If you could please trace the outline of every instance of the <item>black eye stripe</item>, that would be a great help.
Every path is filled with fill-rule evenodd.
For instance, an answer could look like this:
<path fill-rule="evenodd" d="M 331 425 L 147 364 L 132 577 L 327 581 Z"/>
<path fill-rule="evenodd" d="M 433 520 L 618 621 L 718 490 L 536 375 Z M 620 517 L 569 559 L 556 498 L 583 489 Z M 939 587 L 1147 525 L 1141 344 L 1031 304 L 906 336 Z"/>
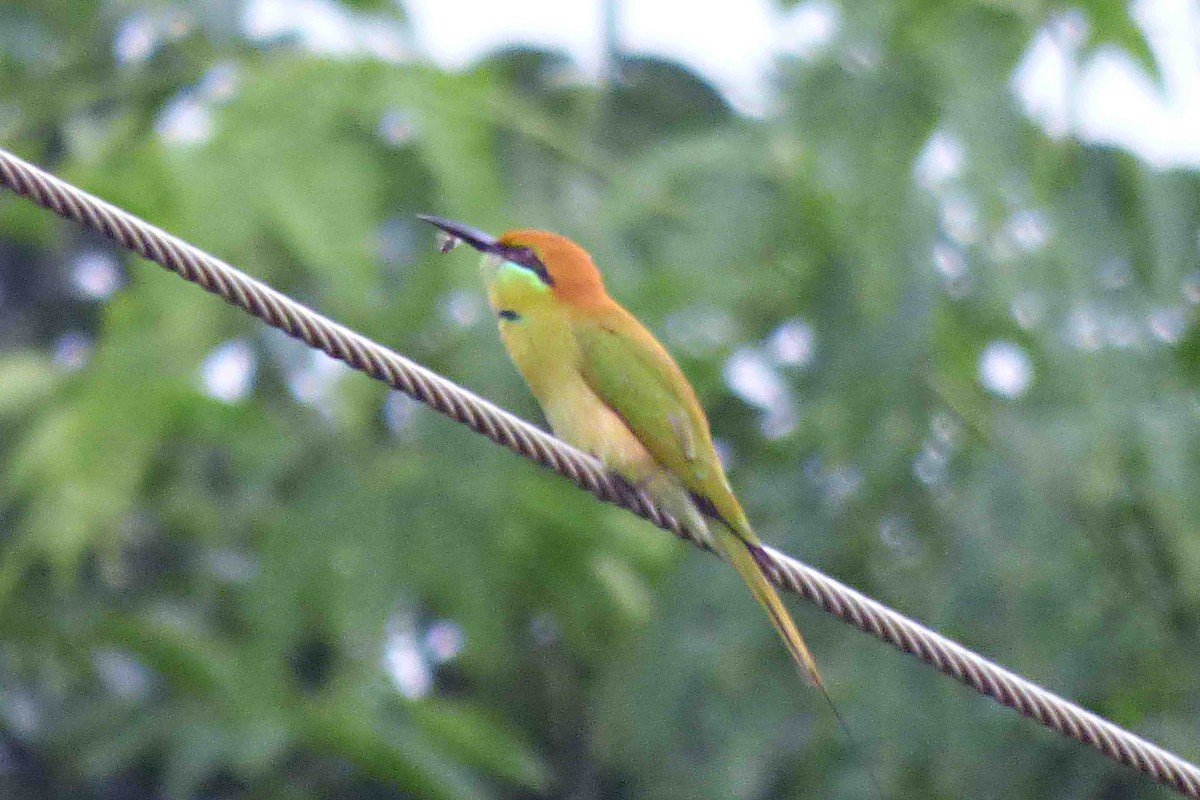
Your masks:
<path fill-rule="evenodd" d="M 548 286 L 552 287 L 554 282 L 545 266 L 531 249 L 523 247 L 504 247 L 501 254 L 508 260 L 535 273 L 542 282 Z"/>
<path fill-rule="evenodd" d="M 502 319 L 508 321 L 518 321 L 522 318 L 520 314 L 510 309 L 504 309 L 499 311 L 498 316 Z"/>

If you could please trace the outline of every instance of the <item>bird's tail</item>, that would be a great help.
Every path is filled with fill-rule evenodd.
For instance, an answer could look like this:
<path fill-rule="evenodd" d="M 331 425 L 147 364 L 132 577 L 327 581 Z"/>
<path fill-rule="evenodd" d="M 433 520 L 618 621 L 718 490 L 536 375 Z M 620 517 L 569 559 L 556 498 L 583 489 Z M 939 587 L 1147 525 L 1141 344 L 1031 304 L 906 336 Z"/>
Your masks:
<path fill-rule="evenodd" d="M 747 541 L 745 535 L 739 535 L 729 529 L 724 529 L 719 537 L 730 560 L 755 597 L 765 609 L 795 662 L 808 681 L 820 692 L 846 736 L 853 743 L 857 741 L 845 718 L 841 715 L 828 690 L 811 652 L 775 589 L 766 576 L 767 557 L 762 548 L 756 541 Z M 873 767 L 868 764 L 867 769 L 877 798 L 883 799 L 882 785 Z"/>
<path fill-rule="evenodd" d="M 726 550 L 730 560 L 754 596 L 763 606 L 794 660 L 809 682 L 828 696 L 822 675 L 810 650 L 778 594 L 765 575 L 761 547 L 731 534 Z"/>

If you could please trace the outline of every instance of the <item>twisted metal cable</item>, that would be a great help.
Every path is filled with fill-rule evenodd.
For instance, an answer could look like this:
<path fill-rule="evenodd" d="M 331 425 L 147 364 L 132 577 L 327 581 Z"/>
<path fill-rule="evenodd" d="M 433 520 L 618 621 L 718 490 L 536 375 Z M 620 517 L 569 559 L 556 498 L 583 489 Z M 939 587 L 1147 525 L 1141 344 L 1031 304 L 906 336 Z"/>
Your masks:
<path fill-rule="evenodd" d="M 703 548 L 702 539 L 656 506 L 649 496 L 607 473 L 598 461 L 435 373 L 330 320 L 179 239 L 64 182 L 0 149 L 0 184 L 69 220 L 74 220 L 175 273 L 292 336 L 426 404 L 441 413 L 521 455 L 556 472 L 603 500 L 627 509 L 687 541 Z M 1115 762 L 1132 767 L 1185 796 L 1200 799 L 1200 768 L 995 664 L 960 645 L 781 552 L 767 546 L 770 579 L 781 588 L 806 598 L 828 613 L 921 660 L 976 691 L 1072 739 L 1091 746 Z"/>

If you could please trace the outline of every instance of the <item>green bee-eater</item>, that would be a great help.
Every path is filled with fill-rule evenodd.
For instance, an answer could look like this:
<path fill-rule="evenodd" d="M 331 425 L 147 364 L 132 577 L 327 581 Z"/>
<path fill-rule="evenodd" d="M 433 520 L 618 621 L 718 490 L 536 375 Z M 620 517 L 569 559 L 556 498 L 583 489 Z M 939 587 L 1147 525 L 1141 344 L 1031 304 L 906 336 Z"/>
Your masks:
<path fill-rule="evenodd" d="M 605 467 L 647 492 L 667 511 L 705 537 L 706 543 L 728 558 L 768 614 L 799 668 L 828 697 L 820 672 L 802 636 L 764 572 L 765 558 L 760 542 L 729 485 L 714 446 L 707 417 L 686 377 L 667 351 L 638 320 L 610 297 L 589 254 L 565 237 L 534 230 L 511 231 L 495 238 L 469 226 L 422 214 L 421 219 L 484 253 L 483 272 L 491 307 L 497 315 L 501 336 L 510 356 L 540 404 L 555 434 L 601 461 Z"/>

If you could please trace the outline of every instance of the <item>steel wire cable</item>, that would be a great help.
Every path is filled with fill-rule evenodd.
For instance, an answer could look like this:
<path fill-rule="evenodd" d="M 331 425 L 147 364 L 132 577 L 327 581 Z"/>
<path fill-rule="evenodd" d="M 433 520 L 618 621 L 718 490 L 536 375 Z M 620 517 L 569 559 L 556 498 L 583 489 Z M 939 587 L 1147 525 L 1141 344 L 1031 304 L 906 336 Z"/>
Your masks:
<path fill-rule="evenodd" d="M 655 505 L 651 498 L 606 472 L 595 459 L 426 368 L 334 322 L 191 245 L 79 189 L 0 149 L 0 184 L 19 195 L 103 235 L 296 338 L 426 404 L 441 413 L 521 455 L 560 474 L 605 501 L 618 505 L 702 548 L 701 539 Z M 1200 798 L 1200 768 L 1103 718 L 1003 668 L 968 649 L 780 551 L 766 547 L 771 564 L 768 577 L 781 588 L 809 600 L 824 611 L 917 658 L 972 689 L 1080 743 L 1088 744 L 1114 761 L 1133 768 L 1188 797 Z"/>

